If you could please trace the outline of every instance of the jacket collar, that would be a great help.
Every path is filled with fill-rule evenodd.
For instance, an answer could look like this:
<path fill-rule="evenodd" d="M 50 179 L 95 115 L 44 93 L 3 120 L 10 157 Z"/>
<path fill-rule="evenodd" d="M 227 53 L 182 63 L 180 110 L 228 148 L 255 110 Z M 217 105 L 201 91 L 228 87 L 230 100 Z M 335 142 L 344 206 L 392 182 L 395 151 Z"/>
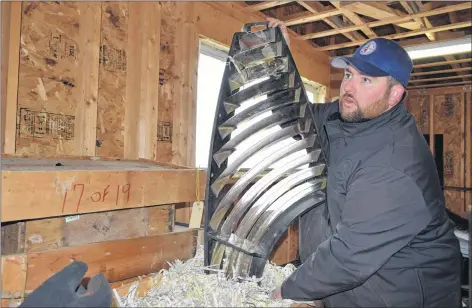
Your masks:
<path fill-rule="evenodd" d="M 400 121 L 407 112 L 403 101 L 402 101 L 387 112 L 373 119 L 364 122 L 356 123 L 350 123 L 342 121 L 339 110 L 330 116 L 326 124 L 328 133 L 330 135 L 336 135 L 340 134 L 346 136 L 360 136 L 374 133 L 380 129 L 391 126 L 392 124 L 400 122 Z M 338 105 L 339 107 L 339 101 L 337 101 Z"/>

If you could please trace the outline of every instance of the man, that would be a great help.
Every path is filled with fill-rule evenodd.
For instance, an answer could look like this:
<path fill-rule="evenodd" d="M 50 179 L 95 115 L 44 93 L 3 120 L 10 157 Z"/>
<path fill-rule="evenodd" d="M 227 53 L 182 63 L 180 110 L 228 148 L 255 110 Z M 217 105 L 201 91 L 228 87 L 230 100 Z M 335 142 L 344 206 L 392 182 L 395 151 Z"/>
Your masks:
<path fill-rule="evenodd" d="M 315 208 L 300 220 L 301 242 L 300 253 L 303 264 L 274 292 L 273 297 L 297 300 L 321 300 L 326 307 L 460 307 L 460 253 L 458 241 L 453 232 L 454 227 L 445 210 L 445 203 L 433 157 L 424 138 L 417 129 L 414 118 L 405 108 L 403 101 L 412 69 L 412 62 L 405 50 L 394 41 L 375 37 L 357 49 L 353 56 L 335 57 L 331 63 L 335 68 L 344 68 L 344 78 L 341 85 L 339 100 L 331 103 L 313 105 L 315 123 L 327 161 L 328 169 L 326 208 Z M 269 27 L 280 26 L 284 36 L 288 37 L 286 29 L 280 21 L 269 18 Z"/>

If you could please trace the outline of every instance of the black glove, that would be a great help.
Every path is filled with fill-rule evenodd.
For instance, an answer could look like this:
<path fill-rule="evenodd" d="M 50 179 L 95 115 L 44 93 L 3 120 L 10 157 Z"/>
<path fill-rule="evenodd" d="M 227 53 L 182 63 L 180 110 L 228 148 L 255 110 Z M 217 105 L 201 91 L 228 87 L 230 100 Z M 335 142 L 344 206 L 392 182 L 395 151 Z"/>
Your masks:
<path fill-rule="evenodd" d="M 103 274 L 99 274 L 91 278 L 86 285 L 81 284 L 83 278 L 88 268 L 87 264 L 75 261 L 48 279 L 30 294 L 19 307 L 111 307 L 112 303 L 112 295 L 111 288 L 107 280 Z"/>

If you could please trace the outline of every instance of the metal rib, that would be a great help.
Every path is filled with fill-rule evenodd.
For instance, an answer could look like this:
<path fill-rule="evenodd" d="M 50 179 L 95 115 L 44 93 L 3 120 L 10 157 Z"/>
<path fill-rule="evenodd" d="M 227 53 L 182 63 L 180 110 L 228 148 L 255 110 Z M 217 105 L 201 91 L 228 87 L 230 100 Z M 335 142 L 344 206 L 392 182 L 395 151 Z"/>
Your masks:
<path fill-rule="evenodd" d="M 279 182 L 262 195 L 251 208 L 250 208 L 241 221 L 235 233 L 235 237 L 239 239 L 245 239 L 262 214 L 280 197 L 289 190 L 310 178 L 318 176 L 321 174 L 324 168 L 324 164 L 322 164 L 308 169 L 304 169 L 287 177 Z M 228 253 L 228 263 L 234 264 L 236 256 L 236 252 Z M 318 150 L 314 152 L 318 154 L 317 160 L 322 150 Z"/>
<path fill-rule="evenodd" d="M 260 240 L 266 230 L 278 216 L 299 200 L 308 195 L 313 194 L 322 188 L 325 184 L 326 179 L 316 179 L 315 181 L 304 183 L 292 189 L 281 197 L 268 208 L 258 220 L 247 237 L 246 242 L 252 246 L 257 247 L 261 245 Z M 251 256 L 241 253 L 235 265 L 229 267 L 241 277 L 246 277 L 248 274 L 252 260 Z"/>
<path fill-rule="evenodd" d="M 271 27 L 269 29 L 262 31 L 248 33 L 242 34 L 238 41 L 239 45 L 239 50 L 244 51 L 274 42 L 276 37 L 275 32 Z"/>
<path fill-rule="evenodd" d="M 247 68 L 230 76 L 228 81 L 231 92 L 232 91 L 236 90 L 245 85 L 251 82 L 260 78 L 269 76 L 281 73 L 288 72 L 289 69 L 287 57 L 280 57 L 267 62 L 263 63 L 259 65 Z"/>
<path fill-rule="evenodd" d="M 239 134 L 232 138 L 219 149 L 213 156 L 213 157 L 219 168 L 223 162 L 233 153 L 237 145 L 252 135 L 264 129 L 268 129 L 274 126 L 284 123 L 293 121 L 294 119 L 298 117 L 298 106 L 289 106 L 273 111 L 273 114 L 253 124 L 247 128 Z"/>
<path fill-rule="evenodd" d="M 310 209 L 317 207 L 325 203 L 326 197 L 325 193 L 321 191 L 317 191 L 316 193 L 308 195 L 298 201 L 280 215 L 273 222 L 266 230 L 260 240 L 259 253 L 265 256 L 269 256 L 274 249 L 284 233 L 286 232 L 295 219 Z M 265 266 L 267 265 L 268 257 L 264 258 L 253 258 L 250 267 L 249 276 L 258 278 L 262 277 Z"/>
<path fill-rule="evenodd" d="M 303 165 L 317 161 L 321 151 L 313 151 L 308 154 L 293 160 L 282 168 L 273 170 L 251 187 L 243 196 L 234 207 L 224 222 L 217 235 L 226 241 L 240 221 L 237 237 L 245 238 L 250 229 L 260 215 L 259 213 L 254 214 L 254 207 L 262 208 L 264 205 L 268 205 L 271 203 L 262 202 L 258 202 L 251 207 L 253 203 L 260 195 L 264 193 L 266 189 L 276 181 L 292 170 Z M 281 181 L 282 185 L 275 185 L 281 187 L 293 186 L 312 177 L 320 176 L 325 167 L 323 163 L 310 168 L 301 170 L 290 175 L 285 179 Z M 223 258 L 224 246 L 217 242 L 212 255 L 212 264 L 220 264 Z M 281 194 L 280 190 L 273 191 L 271 188 L 264 196 L 276 197 Z M 248 209 L 249 210 L 242 220 L 241 219 Z M 267 198 L 261 197 L 263 200 Z"/>
<path fill-rule="evenodd" d="M 208 225 L 214 230 L 216 230 L 220 222 L 224 217 L 226 213 L 233 201 L 247 186 L 258 174 L 283 157 L 300 150 L 312 147 L 314 144 L 316 136 L 310 136 L 305 139 L 300 140 L 295 142 L 275 153 L 269 153 L 263 158 L 261 162 L 251 169 L 241 177 L 241 179 L 234 184 L 218 205 Z M 218 191 L 219 192 L 224 185 L 222 182 Z"/>
<path fill-rule="evenodd" d="M 225 182 L 241 165 L 256 153 L 267 146 L 276 144 L 281 141 L 295 136 L 300 134 L 297 123 L 279 130 L 270 135 L 246 150 L 242 150 L 242 154 L 236 155 L 236 159 L 221 173 L 212 185 L 213 192 L 217 195 L 223 186 L 220 185 Z M 235 155 L 237 152 L 241 152 L 236 150 Z"/>
<path fill-rule="evenodd" d="M 284 73 L 274 76 L 272 76 L 268 79 L 244 89 L 226 98 L 224 101 L 225 110 L 228 114 L 235 110 L 241 103 L 249 99 L 259 96 L 267 94 L 267 95 L 284 90 L 289 88 L 293 88 L 295 85 L 294 77 L 295 77 L 294 73 Z"/>
<path fill-rule="evenodd" d="M 295 104 L 299 102 L 301 88 L 296 89 L 288 91 L 282 91 L 281 93 L 277 93 L 272 96 L 268 96 L 266 99 L 259 102 L 245 109 L 239 113 L 234 115 L 218 127 L 218 130 L 222 139 L 233 132 L 238 126 L 245 123 L 249 121 L 255 117 L 260 115 L 266 112 L 292 104 Z"/>
<path fill-rule="evenodd" d="M 276 57 L 282 56 L 283 50 L 283 42 L 275 42 L 273 43 L 265 44 L 260 46 L 245 50 L 235 54 L 232 56 L 234 65 L 238 67 L 239 70 L 242 70 L 248 67 L 254 66 L 270 60 Z"/>
<path fill-rule="evenodd" d="M 231 127 L 235 128 L 240 125 L 248 121 L 264 112 L 272 110 L 279 107 L 283 107 L 290 104 L 298 103 L 300 98 L 301 89 L 299 86 L 297 89 L 293 89 L 282 91 L 270 96 L 263 100 L 258 102 L 253 105 L 234 115 L 224 122 L 220 127 L 226 127 L 223 131 L 219 130 L 221 138 L 224 139 L 227 134 L 227 127 Z"/>

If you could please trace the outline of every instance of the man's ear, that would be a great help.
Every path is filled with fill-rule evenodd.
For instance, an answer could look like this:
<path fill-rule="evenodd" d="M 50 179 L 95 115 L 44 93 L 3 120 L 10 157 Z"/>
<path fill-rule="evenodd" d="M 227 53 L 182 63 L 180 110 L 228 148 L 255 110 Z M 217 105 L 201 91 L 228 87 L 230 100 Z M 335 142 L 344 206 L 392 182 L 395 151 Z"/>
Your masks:
<path fill-rule="evenodd" d="M 391 87 L 388 103 L 389 101 L 389 107 L 393 107 L 394 106 L 402 100 L 403 95 L 405 92 L 405 91 L 404 87 L 400 84 L 397 84 Z"/>

